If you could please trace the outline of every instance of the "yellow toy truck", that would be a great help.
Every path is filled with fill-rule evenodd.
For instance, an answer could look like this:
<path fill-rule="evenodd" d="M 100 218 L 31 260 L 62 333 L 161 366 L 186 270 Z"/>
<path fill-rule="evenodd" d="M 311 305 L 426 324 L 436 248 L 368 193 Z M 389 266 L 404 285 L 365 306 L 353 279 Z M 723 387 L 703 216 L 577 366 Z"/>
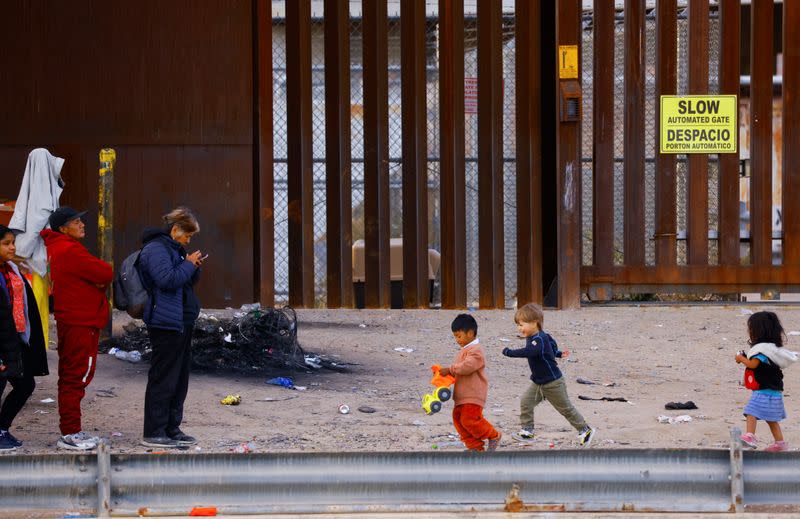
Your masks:
<path fill-rule="evenodd" d="M 450 399 L 452 395 L 452 391 L 450 387 L 455 381 L 455 377 L 451 375 L 443 376 L 440 373 L 440 365 L 432 365 L 431 369 L 433 373 L 431 384 L 436 388 L 431 392 L 423 396 L 421 405 L 426 414 L 430 415 L 438 412 L 442 409 L 442 404 Z"/>

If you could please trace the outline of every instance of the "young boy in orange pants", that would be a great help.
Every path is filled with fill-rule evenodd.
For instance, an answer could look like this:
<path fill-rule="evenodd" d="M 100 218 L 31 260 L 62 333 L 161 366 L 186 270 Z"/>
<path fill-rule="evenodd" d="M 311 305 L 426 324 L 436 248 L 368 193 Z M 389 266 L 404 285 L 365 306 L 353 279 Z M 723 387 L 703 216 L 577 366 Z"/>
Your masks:
<path fill-rule="evenodd" d="M 477 323 L 471 315 L 459 314 L 452 323 L 451 329 L 460 349 L 452 365 L 440 369 L 440 374 L 444 376 L 450 374 L 456 377 L 453 395 L 454 402 L 453 419 L 455 427 L 468 450 L 472 451 L 497 450 L 502 435 L 482 415 L 488 392 L 488 382 L 485 372 L 485 358 L 477 336 Z M 488 439 L 488 446 L 484 443 Z"/>

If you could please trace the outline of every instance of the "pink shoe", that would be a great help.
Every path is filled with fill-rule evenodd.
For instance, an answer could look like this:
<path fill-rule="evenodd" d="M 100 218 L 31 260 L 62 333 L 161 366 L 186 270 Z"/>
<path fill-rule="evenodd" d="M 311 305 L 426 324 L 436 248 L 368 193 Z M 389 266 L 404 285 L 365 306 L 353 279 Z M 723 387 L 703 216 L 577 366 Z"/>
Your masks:
<path fill-rule="evenodd" d="M 756 436 L 752 433 L 747 433 L 740 435 L 740 440 L 744 446 L 753 449 L 757 449 L 757 440 Z"/>
<path fill-rule="evenodd" d="M 786 441 L 776 441 L 769 446 L 764 450 L 771 452 L 780 452 L 788 450 L 788 445 Z"/>

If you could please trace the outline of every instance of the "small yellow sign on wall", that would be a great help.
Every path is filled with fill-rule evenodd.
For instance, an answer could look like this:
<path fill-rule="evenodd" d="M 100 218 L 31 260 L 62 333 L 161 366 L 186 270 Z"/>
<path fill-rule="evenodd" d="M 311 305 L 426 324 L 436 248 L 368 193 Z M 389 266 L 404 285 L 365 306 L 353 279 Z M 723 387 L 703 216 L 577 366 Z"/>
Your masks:
<path fill-rule="evenodd" d="M 578 45 L 559 45 L 559 79 L 578 79 Z"/>
<path fill-rule="evenodd" d="M 706 95 L 672 96 L 665 95 L 661 97 L 660 118 L 660 152 L 670 154 L 687 153 L 704 153 L 708 154 L 737 153 L 738 125 L 737 121 L 738 109 L 737 95 Z"/>

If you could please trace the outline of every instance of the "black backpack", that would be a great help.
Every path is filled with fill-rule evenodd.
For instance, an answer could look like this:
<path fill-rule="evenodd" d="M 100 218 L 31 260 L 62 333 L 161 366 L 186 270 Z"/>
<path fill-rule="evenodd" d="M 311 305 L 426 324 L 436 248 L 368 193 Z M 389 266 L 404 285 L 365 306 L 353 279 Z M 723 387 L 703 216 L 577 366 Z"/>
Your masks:
<path fill-rule="evenodd" d="M 149 294 L 143 283 L 139 270 L 139 258 L 141 253 L 141 249 L 127 256 L 115 274 L 113 285 L 114 297 L 114 307 L 120 310 L 124 310 L 132 317 L 138 319 L 143 319 L 144 309 L 148 302 Z"/>

